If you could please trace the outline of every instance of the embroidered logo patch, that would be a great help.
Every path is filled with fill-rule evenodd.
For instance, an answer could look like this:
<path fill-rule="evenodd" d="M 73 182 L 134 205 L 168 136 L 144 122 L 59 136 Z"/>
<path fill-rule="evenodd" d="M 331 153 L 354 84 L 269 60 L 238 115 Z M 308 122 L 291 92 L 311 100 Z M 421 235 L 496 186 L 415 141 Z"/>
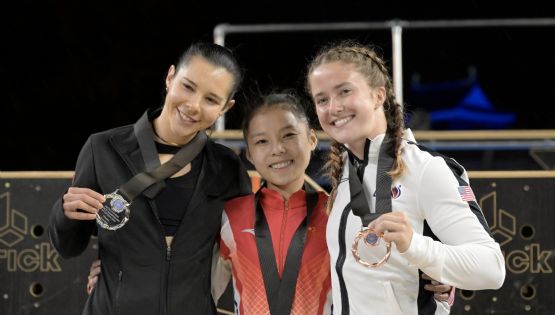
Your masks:
<path fill-rule="evenodd" d="M 401 185 L 397 185 L 399 186 L 395 186 L 391 189 L 391 193 L 392 199 L 396 199 L 400 197 L 401 193 Z M 375 199 L 376 195 L 376 191 L 374 191 L 373 196 Z"/>
<path fill-rule="evenodd" d="M 459 194 L 463 202 L 464 201 L 476 201 L 476 199 L 471 187 L 469 186 L 459 186 L 458 189 Z"/>
<path fill-rule="evenodd" d="M 393 187 L 391 190 L 391 194 L 393 199 L 396 199 L 400 197 L 401 193 L 401 185 L 400 185 Z"/>

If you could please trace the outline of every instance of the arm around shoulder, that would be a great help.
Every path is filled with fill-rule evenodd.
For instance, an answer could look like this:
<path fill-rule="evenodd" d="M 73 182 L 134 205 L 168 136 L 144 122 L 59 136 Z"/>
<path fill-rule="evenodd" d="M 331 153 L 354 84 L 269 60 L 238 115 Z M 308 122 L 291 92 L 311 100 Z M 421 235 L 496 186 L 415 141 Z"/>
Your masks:
<path fill-rule="evenodd" d="M 232 277 L 232 268 L 231 261 L 227 258 L 220 254 L 219 248 L 218 244 L 215 244 L 213 252 L 212 264 L 211 283 L 211 291 L 213 299 L 216 304 L 225 291 Z"/>
<path fill-rule="evenodd" d="M 238 197 L 247 195 L 252 192 L 251 180 L 245 166 L 238 155 L 232 150 L 220 144 L 216 143 L 212 145 L 214 152 L 218 152 L 220 161 L 224 168 L 221 174 L 222 177 L 220 183 L 227 188 L 222 190 L 224 191 L 223 199 L 228 200 Z"/>

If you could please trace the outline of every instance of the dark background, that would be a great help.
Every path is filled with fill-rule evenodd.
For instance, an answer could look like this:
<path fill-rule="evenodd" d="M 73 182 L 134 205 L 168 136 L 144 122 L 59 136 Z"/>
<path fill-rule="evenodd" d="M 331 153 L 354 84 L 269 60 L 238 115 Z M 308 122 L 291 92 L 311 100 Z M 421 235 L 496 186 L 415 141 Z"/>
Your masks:
<path fill-rule="evenodd" d="M 135 122 L 147 107 L 160 105 L 162 101 L 165 72 L 187 46 L 194 41 L 212 41 L 212 29 L 219 23 L 241 24 L 331 22 L 376 22 L 397 19 L 412 21 L 423 20 L 490 19 L 552 17 L 555 12 L 539 1 L 526 1 L 515 4 L 485 1 L 296 1 L 143 1 L 22 1 L 1 4 L 0 17 L 2 94 L 0 92 L 0 171 L 23 170 L 72 170 L 81 145 L 91 133 Z M 406 29 L 403 33 L 405 102 L 409 113 L 417 109 L 450 108 L 456 105 L 458 94 L 422 96 L 414 94 L 411 83 L 417 80 L 422 84 L 463 81 L 470 78 L 479 83 L 497 111 L 515 113 L 518 121 L 507 127 L 513 129 L 555 129 L 552 93 L 552 76 L 555 69 L 554 27 L 518 27 L 506 28 L 427 30 Z M 389 30 L 362 32 L 279 33 L 269 34 L 231 34 L 225 43 L 236 52 L 247 73 L 244 88 L 237 97 L 239 105 L 228 116 L 228 128 L 238 128 L 241 119 L 240 104 L 247 102 L 251 94 L 275 87 L 302 87 L 306 63 L 320 44 L 340 38 L 356 38 L 365 43 L 373 43 L 381 47 L 386 61 L 392 60 Z"/>

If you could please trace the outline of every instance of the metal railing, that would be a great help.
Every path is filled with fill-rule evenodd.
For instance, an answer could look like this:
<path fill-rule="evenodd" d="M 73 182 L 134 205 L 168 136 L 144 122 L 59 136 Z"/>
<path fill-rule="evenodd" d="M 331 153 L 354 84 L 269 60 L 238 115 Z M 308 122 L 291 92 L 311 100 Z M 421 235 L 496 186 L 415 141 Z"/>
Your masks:
<path fill-rule="evenodd" d="M 396 20 L 377 22 L 341 22 L 335 23 L 261 24 L 242 25 L 222 24 L 218 24 L 213 31 L 214 42 L 225 47 L 225 42 L 227 34 L 250 33 L 302 32 L 343 31 L 370 30 L 384 30 L 388 29 L 391 31 L 392 49 L 392 75 L 395 95 L 399 103 L 403 105 L 403 67 L 402 58 L 403 54 L 402 39 L 402 33 L 403 29 L 426 29 L 449 28 L 477 28 L 500 27 L 550 27 L 555 26 L 555 18 L 536 18 L 532 19 L 523 18 L 519 19 L 497 19 L 449 20 L 423 21 L 414 21 Z M 223 116 L 216 122 L 216 130 L 220 131 L 225 129 L 225 117 Z"/>
<path fill-rule="evenodd" d="M 467 150 L 471 151 L 476 150 L 529 150 L 533 149 L 550 150 L 555 150 L 555 130 L 484 130 L 462 131 L 423 131 L 415 130 L 414 135 L 418 143 L 422 144 L 432 149 L 440 151 L 447 150 L 457 150 L 455 151 Z M 241 130 L 233 130 L 214 131 L 211 135 L 212 138 L 223 144 L 233 148 L 241 149 L 245 146 Z M 318 131 L 317 134 L 321 149 L 328 149 L 330 139 L 328 135 L 322 131 Z"/>

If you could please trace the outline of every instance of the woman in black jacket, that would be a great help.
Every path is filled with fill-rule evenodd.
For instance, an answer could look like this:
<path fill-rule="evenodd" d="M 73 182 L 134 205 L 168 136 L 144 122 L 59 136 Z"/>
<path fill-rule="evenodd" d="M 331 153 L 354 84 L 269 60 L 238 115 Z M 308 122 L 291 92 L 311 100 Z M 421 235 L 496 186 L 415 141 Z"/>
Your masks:
<path fill-rule="evenodd" d="M 165 81 L 167 92 L 162 109 L 149 110 L 134 124 L 91 135 L 79 154 L 72 186 L 53 206 L 50 220 L 49 233 L 52 243 L 62 257 L 67 258 L 81 254 L 87 246 L 91 235 L 97 234 L 102 265 L 101 277 L 86 304 L 83 314 L 207 314 L 215 309 L 210 294 L 210 274 L 212 251 L 219 228 L 224 200 L 250 192 L 250 181 L 238 158 L 233 151 L 208 139 L 204 144 L 200 144 L 201 151 L 185 167 L 178 167 L 173 175 L 148 187 L 134 188 L 137 193 L 135 198 L 123 194 L 122 202 L 131 201 L 129 220 L 112 226 L 101 226 L 107 217 L 97 218 L 98 210 L 113 209 L 121 215 L 121 203 L 114 206 L 114 195 L 106 195 L 116 191 L 137 174 L 152 171 L 169 160 L 186 144 L 195 142 L 219 117 L 234 105 L 233 97 L 241 78 L 241 71 L 234 57 L 226 48 L 213 44 L 193 44 L 183 55 L 177 65 L 170 67 Z"/>

